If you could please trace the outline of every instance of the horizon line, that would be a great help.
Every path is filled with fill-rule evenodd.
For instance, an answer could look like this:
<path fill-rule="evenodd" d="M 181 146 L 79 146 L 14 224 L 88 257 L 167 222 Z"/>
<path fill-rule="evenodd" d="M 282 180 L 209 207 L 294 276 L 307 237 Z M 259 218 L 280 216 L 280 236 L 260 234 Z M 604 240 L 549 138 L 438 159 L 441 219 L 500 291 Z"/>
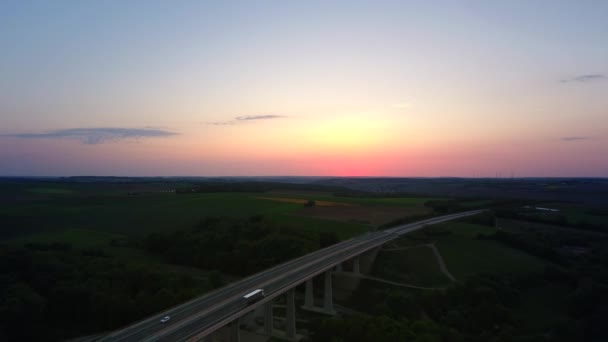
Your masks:
<path fill-rule="evenodd" d="M 469 179 L 503 179 L 507 180 L 512 179 L 596 179 L 608 179 L 608 176 L 524 176 L 502 177 L 490 176 L 480 177 L 458 176 L 372 176 L 335 176 L 327 175 L 323 176 L 319 175 L 313 176 L 291 175 L 259 175 L 255 176 L 249 175 L 225 175 L 205 176 L 183 175 L 161 176 L 162 175 L 150 176 L 133 176 L 111 175 L 67 175 L 57 176 L 35 175 L 0 175 L 0 178 L 45 178 L 49 179 L 74 178 L 216 178 L 304 178 L 358 178 L 362 179 L 379 178 L 420 179 L 438 179 L 442 178 Z"/>

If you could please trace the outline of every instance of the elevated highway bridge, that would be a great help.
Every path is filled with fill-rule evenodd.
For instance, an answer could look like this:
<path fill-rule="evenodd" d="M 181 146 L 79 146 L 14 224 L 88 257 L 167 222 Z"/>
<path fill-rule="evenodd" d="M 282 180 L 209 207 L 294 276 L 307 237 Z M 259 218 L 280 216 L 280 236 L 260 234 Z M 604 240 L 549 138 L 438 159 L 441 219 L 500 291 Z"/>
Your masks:
<path fill-rule="evenodd" d="M 304 308 L 316 309 L 329 313 L 333 312 L 332 268 L 341 269 L 342 264 L 347 261 L 352 262 L 352 272 L 359 272 L 359 261 L 362 256 L 401 236 L 428 226 L 481 213 L 482 209 L 432 218 L 362 235 L 314 252 L 276 266 L 240 280 L 224 287 L 104 336 L 97 341 L 110 342 L 143 341 L 190 341 L 207 340 L 212 333 L 228 324 L 231 328 L 231 341 L 240 341 L 239 322 L 241 317 L 261 306 L 264 306 L 264 330 L 267 335 L 273 335 L 273 323 L 272 300 L 279 296 L 286 295 L 286 337 L 292 339 L 296 338 L 295 297 L 295 287 L 305 283 L 305 299 Z M 314 308 L 312 279 L 317 276 L 324 276 L 323 307 Z M 243 296 L 257 289 L 263 289 L 265 295 L 254 302 L 244 300 Z M 164 323 L 159 322 L 164 316 L 171 316 L 170 320 Z"/>

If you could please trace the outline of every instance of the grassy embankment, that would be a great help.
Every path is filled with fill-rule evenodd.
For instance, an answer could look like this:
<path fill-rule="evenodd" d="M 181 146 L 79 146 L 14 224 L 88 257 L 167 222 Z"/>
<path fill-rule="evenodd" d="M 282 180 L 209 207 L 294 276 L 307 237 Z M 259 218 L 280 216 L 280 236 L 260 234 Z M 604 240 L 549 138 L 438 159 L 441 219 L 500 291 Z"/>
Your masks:
<path fill-rule="evenodd" d="M 458 280 L 464 281 L 467 277 L 481 273 L 504 274 L 511 274 L 515 275 L 542 271 L 547 262 L 536 257 L 493 241 L 476 239 L 477 233 L 490 234 L 495 232 L 495 228 L 491 227 L 459 222 L 450 222 L 428 228 L 417 233 L 411 234 L 392 244 L 393 251 L 385 251 L 380 254 L 376 264 L 376 274 L 387 279 L 420 286 L 441 287 L 449 283 L 449 279 L 440 271 L 437 259 L 430 248 L 425 245 L 433 243 L 437 248 L 443 259 L 449 272 Z"/>
<path fill-rule="evenodd" d="M 551 263 L 522 251 L 512 248 L 491 240 L 480 240 L 476 238 L 478 233 L 489 234 L 495 232 L 497 228 L 460 222 L 447 222 L 404 237 L 390 246 L 390 250 L 380 253 L 373 271 L 375 276 L 390 280 L 413 285 L 432 287 L 445 287 L 450 281 L 441 273 L 435 256 L 425 244 L 432 243 L 437 247 L 444 260 L 448 270 L 460 282 L 464 282 L 469 277 L 481 274 L 494 274 L 499 276 L 516 277 L 542 273 L 545 267 Z M 541 284 L 521 293 L 520 303 L 514 312 L 524 327 L 531 332 L 541 332 L 563 318 L 565 303 L 564 297 L 568 294 L 568 289 L 560 285 Z M 407 289 L 364 279 L 358 293 L 369 293 L 373 301 L 374 295 L 400 293 L 416 297 L 422 295 L 426 290 Z M 374 306 L 370 303 L 355 306 L 360 310 Z M 390 303 L 375 303 L 376 309 Z"/>

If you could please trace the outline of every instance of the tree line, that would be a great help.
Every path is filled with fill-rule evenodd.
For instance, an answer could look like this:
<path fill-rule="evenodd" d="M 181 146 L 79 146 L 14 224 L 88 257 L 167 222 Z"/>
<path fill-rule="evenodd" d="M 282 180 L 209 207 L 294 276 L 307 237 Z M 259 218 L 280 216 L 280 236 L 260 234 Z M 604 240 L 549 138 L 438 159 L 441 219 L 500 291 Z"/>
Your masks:
<path fill-rule="evenodd" d="M 225 273 L 244 276 L 257 272 L 337 242 L 337 236 L 332 233 L 313 233 L 291 228 L 291 227 L 266 220 L 261 216 L 254 216 L 245 220 L 240 220 L 223 217 L 210 217 L 203 220 L 192 229 L 166 233 L 157 233 L 151 234 L 141 241 L 139 246 L 149 252 L 164 257 L 168 262 L 192 266 L 204 269 L 220 269 Z"/>
<path fill-rule="evenodd" d="M 152 267 L 133 264 L 107 255 L 103 250 L 77 249 L 66 243 L 34 243 L 22 247 L 0 246 L 0 330 L 0 341 L 32 341 L 39 340 L 54 341 L 87 334 L 115 329 L 210 290 L 214 286 L 209 281 L 186 275 L 157 270 Z"/>

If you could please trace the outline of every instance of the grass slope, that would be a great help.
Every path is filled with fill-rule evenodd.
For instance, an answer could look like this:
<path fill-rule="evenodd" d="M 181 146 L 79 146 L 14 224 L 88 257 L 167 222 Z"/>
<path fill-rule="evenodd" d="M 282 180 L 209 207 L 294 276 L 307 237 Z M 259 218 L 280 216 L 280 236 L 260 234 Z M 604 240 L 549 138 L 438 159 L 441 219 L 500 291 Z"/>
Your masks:
<path fill-rule="evenodd" d="M 458 222 L 450 222 L 440 225 L 435 228 L 451 232 L 451 234 L 436 237 L 436 246 L 442 255 L 448 269 L 458 280 L 464 280 L 468 276 L 480 273 L 513 274 L 521 274 L 542 271 L 547 262 L 524 252 L 503 245 L 497 242 L 488 240 L 478 240 L 474 237 L 479 233 L 487 234 L 494 232 L 496 228 Z"/>
<path fill-rule="evenodd" d="M 432 287 L 441 287 L 449 284 L 450 280 L 441 272 L 437 261 L 431 249 L 427 246 L 421 245 L 402 250 L 388 251 L 383 251 L 378 254 L 373 272 L 373 275 L 389 280 L 417 286 Z"/>

